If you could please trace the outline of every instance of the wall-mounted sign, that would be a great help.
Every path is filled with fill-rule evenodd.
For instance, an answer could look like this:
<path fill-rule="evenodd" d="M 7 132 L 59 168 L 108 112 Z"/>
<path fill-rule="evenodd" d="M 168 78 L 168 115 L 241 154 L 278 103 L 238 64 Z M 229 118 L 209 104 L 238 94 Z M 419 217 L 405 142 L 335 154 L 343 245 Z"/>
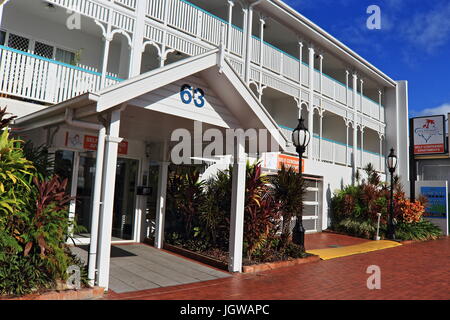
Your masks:
<path fill-rule="evenodd" d="M 431 218 L 446 218 L 448 197 L 447 196 L 447 188 L 443 187 L 429 187 L 423 186 L 420 190 L 421 195 L 427 197 L 428 201 L 426 209 L 426 213 L 424 216 Z"/>
<path fill-rule="evenodd" d="M 96 136 L 87 135 L 77 132 L 67 131 L 65 138 L 65 146 L 72 149 L 85 150 L 96 151 L 98 143 L 98 137 Z M 122 141 L 118 147 L 118 153 L 122 155 L 128 155 L 128 141 Z"/>
<path fill-rule="evenodd" d="M 434 154 L 445 153 L 445 140 L 446 136 L 445 131 L 445 115 L 440 116 L 420 117 L 413 119 L 413 125 L 412 132 L 414 140 L 414 154 L 419 155 Z"/>
<path fill-rule="evenodd" d="M 285 155 L 276 153 L 265 153 L 264 156 L 263 160 L 263 164 L 264 168 L 274 170 L 280 170 L 283 163 L 287 168 L 291 167 L 298 172 L 299 170 L 299 158 L 294 156 Z M 305 171 L 304 168 L 304 159 L 302 159 L 302 162 L 303 172 Z"/>
<path fill-rule="evenodd" d="M 448 181 L 416 181 L 416 186 L 415 190 L 416 198 L 420 196 L 424 196 L 428 199 L 428 203 L 426 207 L 426 211 L 423 217 L 436 225 L 442 230 L 445 235 L 449 235 L 449 227 L 448 210 L 449 206 Z"/>
<path fill-rule="evenodd" d="M 281 154 L 278 157 L 278 163 L 277 165 L 280 170 L 283 164 L 287 168 L 292 168 L 297 172 L 299 172 L 299 157 L 290 156 Z M 304 172 L 304 159 L 302 159 L 302 172 Z"/>
<path fill-rule="evenodd" d="M 88 150 L 97 151 L 98 137 L 94 136 L 86 135 L 84 137 L 84 149 Z M 128 143 L 127 141 L 123 141 L 119 143 L 118 148 L 118 153 L 122 155 L 127 155 L 128 153 Z"/>

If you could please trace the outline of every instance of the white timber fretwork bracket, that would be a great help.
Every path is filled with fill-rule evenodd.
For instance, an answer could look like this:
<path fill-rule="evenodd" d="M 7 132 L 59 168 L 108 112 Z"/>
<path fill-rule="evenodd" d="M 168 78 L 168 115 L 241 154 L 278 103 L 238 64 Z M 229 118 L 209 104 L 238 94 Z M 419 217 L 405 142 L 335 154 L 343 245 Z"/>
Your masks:
<path fill-rule="evenodd" d="M 142 53 L 144 53 L 147 46 L 149 45 L 155 47 L 157 50 L 158 56 L 160 61 L 160 65 L 163 66 L 164 66 L 165 61 L 167 60 L 168 54 L 173 53 L 177 50 L 173 49 L 164 49 L 162 45 L 158 45 L 156 42 L 152 41 L 145 41 L 143 44 L 142 49 Z"/>
<path fill-rule="evenodd" d="M 118 29 L 110 30 L 110 26 L 105 27 L 104 24 L 97 20 L 93 21 L 100 27 L 102 31 L 102 35 L 104 39 L 104 40 L 109 42 L 113 40 L 115 34 L 122 34 L 127 40 L 130 49 L 131 47 L 132 49 L 132 39 L 129 33 L 126 31 L 122 29 Z"/>

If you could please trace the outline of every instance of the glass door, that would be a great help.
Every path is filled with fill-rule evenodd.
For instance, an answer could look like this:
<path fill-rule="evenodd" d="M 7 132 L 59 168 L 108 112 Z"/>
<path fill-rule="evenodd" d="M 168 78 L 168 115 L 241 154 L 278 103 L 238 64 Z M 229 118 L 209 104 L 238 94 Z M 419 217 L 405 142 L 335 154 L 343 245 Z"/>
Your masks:
<path fill-rule="evenodd" d="M 78 226 L 82 226 L 84 230 L 74 236 L 81 243 L 89 243 L 91 227 L 92 202 L 95 178 L 96 159 L 95 152 L 91 152 L 57 151 L 55 159 L 55 173 L 64 178 L 69 178 L 69 183 L 68 192 L 76 198 L 71 205 L 70 214 L 77 222 Z M 112 241 L 134 240 L 134 232 L 136 208 L 136 196 L 139 165 L 139 161 L 132 159 L 118 158 L 117 163 L 115 193 L 113 212 Z"/>
<path fill-rule="evenodd" d="M 138 160 L 119 158 L 117 162 L 115 193 L 115 197 L 113 215 L 112 241 L 123 240 L 133 240 L 133 234 L 135 221 L 136 203 L 136 194 L 139 163 Z"/>

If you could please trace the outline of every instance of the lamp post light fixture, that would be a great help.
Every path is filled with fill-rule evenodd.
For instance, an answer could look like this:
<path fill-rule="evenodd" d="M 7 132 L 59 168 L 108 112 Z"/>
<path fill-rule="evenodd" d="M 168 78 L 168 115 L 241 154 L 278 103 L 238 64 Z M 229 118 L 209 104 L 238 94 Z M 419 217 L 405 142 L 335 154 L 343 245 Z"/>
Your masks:
<path fill-rule="evenodd" d="M 391 178 L 390 198 L 389 211 L 388 225 L 387 234 L 388 239 L 394 240 L 395 238 L 395 229 L 393 221 L 394 211 L 394 174 L 397 167 L 398 161 L 397 157 L 393 148 L 392 148 L 389 155 L 388 156 L 387 160 L 387 164 Z"/>
<path fill-rule="evenodd" d="M 302 161 L 303 155 L 306 149 L 310 142 L 311 137 L 310 133 L 306 127 L 304 123 L 304 119 L 300 118 L 297 126 L 294 130 L 292 134 L 292 141 L 294 145 L 299 156 L 299 173 L 301 179 L 303 170 Z M 296 223 L 294 228 L 293 237 L 293 242 L 299 245 L 304 249 L 304 239 L 305 231 L 302 220 L 303 214 L 303 206 L 301 209 L 301 215 L 297 216 Z"/>

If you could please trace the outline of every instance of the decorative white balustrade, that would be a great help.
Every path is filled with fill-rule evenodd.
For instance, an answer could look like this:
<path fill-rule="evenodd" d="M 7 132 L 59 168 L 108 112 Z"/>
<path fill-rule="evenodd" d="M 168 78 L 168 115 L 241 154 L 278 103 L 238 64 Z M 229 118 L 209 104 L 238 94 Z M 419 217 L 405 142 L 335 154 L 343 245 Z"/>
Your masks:
<path fill-rule="evenodd" d="M 101 76 L 99 73 L 68 65 L 9 48 L 0 45 L 0 93 L 19 97 L 46 103 L 55 104 L 77 96 L 88 91 L 93 92 L 100 90 L 101 86 Z M 106 86 L 112 85 L 120 81 L 118 78 L 106 77 Z"/>
<path fill-rule="evenodd" d="M 346 147 L 345 143 L 339 142 L 324 138 L 320 138 L 318 135 L 314 135 L 309 146 L 313 148 L 313 158 L 320 161 L 325 162 L 347 166 L 352 166 L 353 146 Z M 364 168 L 367 164 L 371 163 L 378 172 L 385 172 L 385 158 L 379 154 L 365 150 L 361 153 L 361 149 L 358 149 L 357 156 L 357 168 Z M 292 129 L 285 127 L 280 127 L 281 130 L 290 142 L 291 141 Z M 295 146 L 291 145 L 286 152 L 296 154 Z M 307 158 L 308 152 L 305 152 L 304 157 Z M 361 156 L 363 161 L 361 164 Z"/>
<path fill-rule="evenodd" d="M 144 36 L 145 40 L 160 44 L 165 41 L 166 46 L 188 55 L 197 55 L 203 53 L 213 46 L 219 46 L 222 30 L 229 32 L 225 38 L 229 61 L 240 75 L 244 76 L 244 35 L 242 30 L 235 26 L 230 26 L 227 22 L 196 6 L 185 0 L 107 0 L 117 6 L 108 6 L 107 2 L 102 2 L 94 0 L 47 0 L 51 3 L 79 13 L 107 24 L 112 14 L 112 26 L 126 31 L 132 34 L 136 26 L 136 11 L 138 1 L 147 1 Z M 262 81 L 263 85 L 267 86 L 296 97 L 300 95 L 306 100 L 309 96 L 306 89 L 301 92 L 301 88 L 308 88 L 309 82 L 309 66 L 288 54 L 268 43 L 262 41 L 256 37 L 251 37 L 252 50 L 250 72 L 250 80 L 257 82 Z M 18 84 L 14 89 L 8 89 L 5 93 L 18 95 L 44 102 L 60 101 L 65 97 L 71 97 L 75 93 L 84 91 L 83 87 L 86 81 L 90 83 L 89 88 L 97 88 L 98 74 L 86 72 L 78 69 L 72 69 L 66 66 L 57 65 L 57 77 L 42 75 L 35 79 L 39 83 L 30 85 L 34 88 L 29 92 L 29 77 L 25 71 L 18 75 L 19 78 L 24 77 L 22 86 Z M 315 70 L 314 76 L 315 104 L 320 95 L 336 103 L 342 108 L 352 105 L 353 97 L 353 91 L 332 78 Z M 374 120 L 384 122 L 384 107 L 377 103 L 363 96 L 361 106 L 361 97 L 358 93 L 356 104 L 357 110 Z M 57 80 L 63 82 L 62 88 L 45 90 L 39 89 L 42 85 L 40 81 L 49 82 Z M 20 71 L 24 66 L 13 67 Z M 70 85 L 75 85 L 75 88 L 65 88 Z M 301 72 L 302 86 L 299 86 Z M 81 78 L 90 78 L 87 80 L 78 80 Z M 10 75 L 0 75 L 4 78 Z M 65 79 L 75 78 L 75 81 Z M 169 28 L 165 29 L 166 24 Z"/>

